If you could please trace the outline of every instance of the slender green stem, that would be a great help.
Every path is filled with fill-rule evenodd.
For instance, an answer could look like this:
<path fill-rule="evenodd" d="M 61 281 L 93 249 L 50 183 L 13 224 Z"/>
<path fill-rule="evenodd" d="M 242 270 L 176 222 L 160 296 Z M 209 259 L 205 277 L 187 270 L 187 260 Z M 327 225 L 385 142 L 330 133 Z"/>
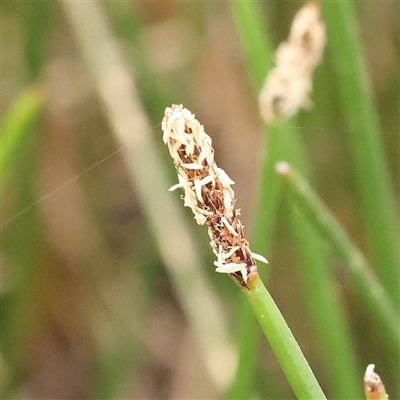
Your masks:
<path fill-rule="evenodd" d="M 358 380 L 361 372 L 344 309 L 343 298 L 341 291 L 335 281 L 334 271 L 330 267 L 324 245 L 324 241 L 308 220 L 293 210 L 289 210 L 290 219 L 296 242 L 298 246 L 301 270 L 298 277 L 302 283 L 304 301 L 310 314 L 312 326 L 317 335 L 319 348 L 324 364 L 327 388 L 329 397 L 341 399 L 360 399 L 362 392 Z M 343 365 L 346 365 L 346 374 L 343 374 Z"/>
<path fill-rule="evenodd" d="M 266 76 L 267 71 L 273 67 L 273 58 L 274 50 L 272 45 L 268 39 L 269 35 L 266 27 L 263 9 L 262 2 L 256 2 L 238 1 L 231 1 L 230 3 L 232 12 L 239 38 L 246 58 L 250 77 L 256 90 L 259 90 Z"/>
<path fill-rule="evenodd" d="M 10 164 L 19 147 L 23 144 L 24 140 L 32 128 L 43 105 L 43 97 L 39 90 L 35 88 L 30 88 L 21 93 L 5 116 L 2 125 L 1 147 L 0 168 L 0 182 L 3 182 L 8 173 Z"/>
<path fill-rule="evenodd" d="M 277 306 L 265 287 L 260 277 L 255 280 L 253 287 L 249 290 L 245 291 L 246 296 L 251 304 L 258 320 L 283 370 L 295 394 L 298 399 L 312 399 L 321 400 L 326 398 L 293 335 L 286 323 Z"/>
<path fill-rule="evenodd" d="M 399 339 L 399 332 L 400 322 L 399 317 L 393 304 L 382 286 L 372 270 L 364 256 L 351 239 L 308 184 L 295 169 L 290 167 L 287 163 L 278 163 L 277 170 L 287 183 L 292 193 L 295 197 L 296 203 L 313 224 L 323 237 L 327 239 L 346 260 L 349 270 L 353 276 L 357 290 L 361 293 L 365 293 L 364 302 L 370 312 L 372 320 L 379 321 L 378 326 L 386 339 L 386 343 L 392 348 L 398 348 L 400 344 Z"/>
<path fill-rule="evenodd" d="M 390 183 L 386 158 L 379 123 L 378 113 L 373 100 L 371 83 L 369 77 L 363 50 L 354 2 L 350 1 L 322 2 L 323 15 L 327 24 L 329 41 L 337 71 L 339 89 L 343 106 L 349 125 L 348 135 L 355 171 L 355 179 L 363 204 L 363 210 L 372 258 L 377 267 L 377 274 L 394 302 L 398 307 L 400 298 L 399 294 L 398 241 L 397 215 Z"/>
<path fill-rule="evenodd" d="M 305 219 L 293 212 L 288 212 L 291 226 L 298 249 L 300 262 L 299 267 L 305 302 L 310 315 L 313 327 L 318 336 L 318 342 L 324 363 L 329 391 L 330 395 L 335 398 L 360 398 L 361 390 L 358 383 L 358 378 L 361 371 L 357 365 L 357 359 L 351 338 L 351 334 L 343 310 L 343 303 L 328 262 L 324 244 L 312 225 Z M 309 166 L 307 164 L 306 153 L 302 139 L 291 122 L 278 125 L 274 123 L 274 129 L 281 129 L 281 136 L 286 137 L 284 159 L 289 160 L 307 176 L 311 175 Z M 342 367 L 343 363 L 347 366 L 345 375 L 343 375 Z"/>

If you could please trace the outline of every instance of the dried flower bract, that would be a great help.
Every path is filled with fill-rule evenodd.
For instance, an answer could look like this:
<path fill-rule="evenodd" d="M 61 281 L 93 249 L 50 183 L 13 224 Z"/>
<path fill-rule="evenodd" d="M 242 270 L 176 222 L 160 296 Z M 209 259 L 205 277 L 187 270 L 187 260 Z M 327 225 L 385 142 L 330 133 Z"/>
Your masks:
<path fill-rule="evenodd" d="M 312 89 L 312 77 L 315 67 L 321 62 L 323 52 L 326 42 L 325 26 L 320 17 L 320 8 L 318 3 L 312 2 L 306 4 L 296 15 L 293 21 L 289 39 L 278 47 L 276 54 L 276 66 L 269 74 L 259 97 L 261 114 L 266 122 L 270 124 L 278 117 L 289 118 L 295 114 L 301 107 L 310 108 L 312 103 L 308 96 Z"/>
<path fill-rule="evenodd" d="M 217 272 L 230 274 L 242 287 L 248 287 L 248 277 L 257 275 L 256 259 L 267 262 L 265 258 L 250 251 L 249 244 L 244 237 L 243 226 L 238 218 L 240 211 L 234 207 L 235 203 L 234 192 L 230 186 L 234 183 L 224 171 L 215 164 L 214 157 L 214 152 L 211 139 L 206 133 L 203 126 L 197 121 L 192 113 L 181 105 L 172 105 L 172 108 L 166 108 L 162 126 L 164 143 L 168 145 L 169 151 L 174 161 L 178 176 L 179 183 L 170 188 L 171 191 L 181 187 L 184 191 L 184 205 L 190 207 L 198 224 L 203 225 L 208 225 L 208 232 L 211 239 L 211 246 L 218 260 L 214 262 Z"/>
<path fill-rule="evenodd" d="M 373 364 L 369 364 L 366 369 L 364 377 L 364 387 L 365 393 L 367 400 L 379 400 L 388 399 L 388 396 L 386 392 L 385 387 L 379 375 L 374 371 L 375 365 Z"/>

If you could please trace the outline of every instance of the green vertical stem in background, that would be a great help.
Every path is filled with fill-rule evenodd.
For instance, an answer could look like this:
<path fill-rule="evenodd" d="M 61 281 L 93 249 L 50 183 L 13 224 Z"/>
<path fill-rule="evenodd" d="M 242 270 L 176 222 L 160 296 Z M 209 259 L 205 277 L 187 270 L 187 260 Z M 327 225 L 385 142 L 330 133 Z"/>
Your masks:
<path fill-rule="evenodd" d="M 246 296 L 253 308 L 255 314 L 291 386 L 298 400 L 299 399 L 307 399 L 324 400 L 325 396 L 321 389 L 292 333 L 287 325 L 274 301 L 266 289 L 261 279 L 257 277 L 253 286 L 248 290 L 243 290 Z"/>
<path fill-rule="evenodd" d="M 20 94 L 3 118 L 1 125 L 1 132 L 0 183 L 2 192 L 2 185 L 8 173 L 14 157 L 18 152 L 19 147 L 23 145 L 27 136 L 33 127 L 43 106 L 43 97 L 40 91 L 35 88 L 29 88 Z"/>
<path fill-rule="evenodd" d="M 7 239 L 3 234 L 5 224 L 3 212 L 3 191 L 4 183 L 12 166 L 15 172 L 12 184 L 16 194 L 16 206 L 14 216 L 28 205 L 32 205 L 36 201 L 32 188 L 37 178 L 37 137 L 32 140 L 32 131 L 43 105 L 43 97 L 40 89 L 28 87 L 17 98 L 7 113 L 1 113 L 0 176 L 0 219 L 1 223 L 0 244 L 2 248 L 0 256 L 1 267 L 3 267 L 3 252 L 8 254 L 11 268 L 7 268 L 11 275 L 7 281 L 12 282 L 12 290 L 2 289 L 0 330 L 1 334 L 2 354 L 10 369 L 12 375 L 0 391 L 1 397 L 13 398 L 13 394 L 19 396 L 17 385 L 22 376 L 14 376 L 14 372 L 29 369 L 24 351 L 28 334 L 32 330 L 31 321 L 32 311 L 37 288 L 38 268 L 42 260 L 44 244 L 41 233 L 38 212 L 35 207 L 7 228 Z M 24 46 L 23 53 L 27 73 L 26 81 L 30 84 L 36 80 L 43 65 L 42 49 L 45 35 L 43 28 L 49 21 L 47 11 L 52 6 L 48 3 L 29 2 L 18 5 L 22 17 L 27 19 L 19 27 L 25 28 L 23 35 Z M 25 151 L 35 149 L 26 156 Z M 0 4 L 0 11 L 3 12 L 3 4 Z"/>
<path fill-rule="evenodd" d="M 357 370 L 353 362 L 355 358 L 348 329 L 340 306 L 339 296 L 331 280 L 331 275 L 324 260 L 325 256 L 320 241 L 312 230 L 303 226 L 303 222 L 293 216 L 292 221 L 299 245 L 305 270 L 303 276 L 312 278 L 305 284 L 315 285 L 315 279 L 321 280 L 317 284 L 330 286 L 328 291 L 315 290 L 309 291 L 306 286 L 308 305 L 314 320 L 319 320 L 315 323 L 327 372 L 328 383 L 332 397 L 355 397 L 359 393 Z M 274 176 L 274 164 L 279 159 L 290 160 L 303 171 L 307 170 L 306 156 L 301 140 L 292 123 L 282 121 L 268 128 L 268 146 L 266 150 L 266 159 L 262 168 L 261 184 L 250 244 L 253 250 L 267 256 L 271 241 L 279 197 L 280 185 Z M 266 29 L 260 2 L 230 2 L 235 19 L 236 26 L 244 49 L 251 79 L 257 91 L 259 90 L 268 70 L 272 67 L 273 56 Z M 245 376 L 247 381 L 235 386 L 240 377 L 241 369 L 256 367 L 255 355 L 246 353 L 246 346 L 241 346 L 239 373 L 236 380 L 229 393 L 229 398 L 249 398 L 254 388 L 251 378 L 255 373 L 247 370 Z M 240 324 L 249 325 L 242 332 L 241 342 L 254 341 L 258 335 L 254 331 L 254 324 L 250 324 L 248 315 L 240 315 Z M 348 370 L 344 377 L 342 369 L 343 364 L 348 366 Z M 343 348 L 341 352 L 335 351 L 336 346 Z M 339 361 L 337 356 L 339 354 L 343 357 Z M 308 250 L 313 249 L 312 255 Z"/>
<path fill-rule="evenodd" d="M 337 76 L 341 99 L 349 127 L 348 136 L 355 173 L 354 177 L 361 199 L 364 219 L 373 261 L 377 268 L 378 276 L 394 302 L 399 306 L 398 227 L 398 217 L 396 211 L 379 123 L 377 110 L 373 100 L 372 87 L 367 70 L 356 12 L 353 1 L 322 2 L 323 17 L 326 22 L 328 30 L 328 39 L 336 66 Z"/>
<path fill-rule="evenodd" d="M 292 228 L 298 248 L 301 262 L 299 272 L 306 304 L 310 314 L 313 327 L 316 331 L 329 391 L 330 397 L 337 399 L 359 398 L 363 394 L 357 382 L 361 372 L 356 363 L 356 356 L 351 338 L 350 330 L 347 324 L 340 293 L 334 280 L 334 276 L 328 265 L 324 243 L 310 223 L 299 215 L 292 212 L 289 215 Z M 306 175 L 310 175 L 302 139 L 291 123 L 288 123 L 280 135 L 287 136 L 287 140 L 285 159 L 292 160 Z M 343 365 L 346 365 L 346 374 L 343 374 Z"/>
<path fill-rule="evenodd" d="M 274 49 L 272 44 L 269 39 L 269 35 L 265 21 L 265 14 L 262 6 L 262 2 L 256 2 L 238 1 L 231 1 L 230 4 L 239 40 L 240 40 L 247 64 L 248 72 L 250 78 L 256 91 L 260 90 L 262 84 L 265 79 L 267 73 L 274 65 Z"/>
<path fill-rule="evenodd" d="M 345 231 L 305 180 L 298 172 L 286 163 L 279 163 L 277 170 L 287 184 L 296 207 L 313 225 L 320 235 L 328 241 L 345 260 L 348 267 L 348 271 L 354 279 L 354 285 L 363 303 L 367 308 L 372 323 L 381 334 L 386 346 L 395 354 L 400 346 L 400 319 L 393 304 L 363 255 Z"/>
<path fill-rule="evenodd" d="M 26 378 L 25 374 L 32 364 L 26 351 L 28 341 L 33 338 L 29 335 L 33 328 L 34 313 L 37 307 L 38 289 L 38 283 L 41 279 L 40 266 L 44 261 L 46 245 L 42 233 L 38 208 L 34 207 L 24 214 L 24 218 L 18 218 L 5 228 L 1 227 L 1 258 L 4 252 L 7 256 L 7 264 L 1 265 L 7 273 L 7 279 L 2 282 L 0 331 L 1 335 L 2 355 L 9 368 L 10 375 L 0 390 L 1 398 L 17 398 L 20 394 L 20 385 Z M 15 171 L 12 182 L 12 192 L 16 202 L 10 215 L 14 215 L 37 200 L 34 186 L 37 180 L 37 163 L 40 138 L 35 132 L 31 132 L 23 146 L 12 146 L 13 158 L 8 160 L 14 162 Z M 3 231 L 8 232 L 5 236 Z"/>
<path fill-rule="evenodd" d="M 47 46 L 46 46 L 52 22 L 55 20 L 52 14 L 54 7 L 54 2 L 48 1 L 35 1 L 31 2 L 21 2 L 21 15 L 24 20 L 23 26 L 25 30 L 24 35 L 25 42 L 24 51 L 25 61 L 26 63 L 27 81 L 30 82 L 36 81 L 39 77 L 42 71 L 43 63 L 46 56 Z"/>
<path fill-rule="evenodd" d="M 253 220 L 252 227 L 251 244 L 253 251 L 263 254 L 270 250 L 272 233 L 274 228 L 280 192 L 280 181 L 276 178 L 274 170 L 275 164 L 285 153 L 285 149 L 288 144 L 287 137 L 281 135 L 281 129 L 271 129 L 265 137 L 262 148 L 261 173 L 257 199 L 256 210 Z M 239 38 L 245 55 L 249 75 L 257 95 L 268 72 L 273 66 L 273 60 L 274 54 L 265 23 L 264 13 L 261 2 L 251 2 L 237 1 L 230 3 Z"/>
<path fill-rule="evenodd" d="M 318 234 L 306 218 L 291 210 L 290 215 L 293 230 L 300 252 L 301 265 L 300 278 L 302 283 L 305 302 L 311 314 L 312 327 L 317 333 L 317 339 L 322 358 L 323 365 L 330 397 L 337 399 L 362 399 L 362 387 L 356 384 L 361 372 L 358 364 L 354 346 L 344 310 L 340 288 L 336 284 L 334 275 L 326 260 L 326 256 L 321 260 L 321 251 L 315 251 L 316 248 L 323 249 L 325 245 L 324 241 Z M 345 373 L 342 372 L 345 365 Z"/>

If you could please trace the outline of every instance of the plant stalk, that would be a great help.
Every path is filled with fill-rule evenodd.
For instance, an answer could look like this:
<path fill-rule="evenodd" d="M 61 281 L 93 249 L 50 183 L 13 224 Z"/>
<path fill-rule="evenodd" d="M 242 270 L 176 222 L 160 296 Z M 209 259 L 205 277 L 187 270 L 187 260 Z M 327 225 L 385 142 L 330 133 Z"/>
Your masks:
<path fill-rule="evenodd" d="M 349 270 L 353 277 L 357 290 L 367 294 L 364 298 L 364 302 L 373 320 L 379 321 L 377 325 L 386 339 L 386 341 L 393 349 L 393 343 L 397 343 L 397 349 L 400 345 L 399 334 L 400 320 L 395 308 L 383 287 L 373 272 L 365 257 L 335 218 L 326 207 L 318 196 L 311 188 L 306 181 L 295 169 L 284 162 L 277 164 L 277 170 L 287 184 L 293 195 L 297 205 L 313 224 L 320 234 L 335 246 L 336 250 L 347 262 Z"/>
<path fill-rule="evenodd" d="M 301 350 L 274 301 L 265 287 L 260 277 L 256 277 L 250 290 L 244 290 L 245 294 L 253 308 L 255 314 L 293 390 L 297 399 L 318 400 L 326 399 L 326 398 Z"/>

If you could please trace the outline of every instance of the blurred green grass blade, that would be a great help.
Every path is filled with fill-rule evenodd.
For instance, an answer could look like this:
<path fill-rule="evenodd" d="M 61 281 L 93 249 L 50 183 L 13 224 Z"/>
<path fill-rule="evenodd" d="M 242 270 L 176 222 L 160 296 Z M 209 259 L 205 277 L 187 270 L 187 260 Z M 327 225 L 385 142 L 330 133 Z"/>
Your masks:
<path fill-rule="evenodd" d="M 1 345 L 4 358 L 7 362 L 10 369 L 10 375 L 7 386 L 1 388 L 4 398 L 17 398 L 12 396 L 13 391 L 20 393 L 21 383 L 26 378 L 25 374 L 28 366 L 26 348 L 29 339 L 33 328 L 34 310 L 36 311 L 38 295 L 38 283 L 42 277 L 41 266 L 47 256 L 45 243 L 38 208 L 34 206 L 29 212 L 25 213 L 24 218 L 18 218 L 6 228 L 7 234 L 2 237 L 2 250 L 7 256 L 7 263 L 4 267 L 8 275 L 7 280 L 3 282 L 0 315 Z M 27 142 L 22 146 L 9 146 L 14 149 L 13 153 L 18 160 L 18 167 L 13 175 L 12 190 L 15 201 L 13 208 L 10 212 L 12 215 L 32 204 L 37 200 L 35 189 L 38 175 L 37 165 L 40 141 L 38 136 L 34 130 L 31 135 L 25 137 Z M 25 156 L 29 150 L 29 156 Z"/>
<path fill-rule="evenodd" d="M 351 338 L 350 330 L 346 321 L 340 294 L 334 281 L 334 277 L 328 265 L 324 244 L 309 221 L 290 211 L 289 217 L 293 233 L 297 244 L 300 261 L 300 277 L 303 287 L 305 302 L 311 317 L 313 328 L 317 334 L 330 396 L 337 399 L 360 398 L 362 391 L 357 382 L 361 372 L 356 363 L 356 356 Z M 306 152 L 302 138 L 292 122 L 282 122 L 274 124 L 269 130 L 276 129 L 280 131 L 280 137 L 285 137 L 283 159 L 290 160 L 309 178 L 311 174 L 307 159 Z M 342 365 L 346 365 L 346 374 L 343 374 Z"/>
<path fill-rule="evenodd" d="M 36 88 L 28 88 L 18 97 L 5 115 L 2 124 L 1 146 L 0 173 L 0 184 L 2 185 L 9 171 L 15 155 L 18 153 L 20 147 L 24 144 L 24 140 L 32 129 L 43 106 L 43 97 L 40 91 Z"/>
<path fill-rule="evenodd" d="M 325 252 L 317 251 L 311 245 L 315 246 L 321 249 L 325 247 L 324 242 L 306 219 L 290 210 L 293 231 L 298 245 L 302 267 L 299 275 L 302 283 L 304 300 L 310 313 L 312 326 L 316 333 L 328 389 L 329 397 L 337 399 L 357 399 L 362 398 L 362 391 L 361 386 L 357 385 L 361 370 L 357 362 L 356 353 L 354 349 L 354 343 L 351 339 L 351 332 L 346 320 L 346 316 L 343 310 L 342 296 L 334 280 L 334 276 L 327 262 Z M 344 364 L 347 373 L 342 373 Z M 321 259 L 321 253 L 325 258 Z M 319 264 L 320 268 L 316 268 Z"/>
<path fill-rule="evenodd" d="M 298 248 L 300 260 L 300 276 L 303 286 L 305 302 L 311 316 L 313 327 L 317 334 L 327 379 L 327 383 L 331 397 L 340 399 L 351 398 L 359 398 L 362 392 L 358 384 L 358 377 L 361 372 L 355 363 L 356 357 L 350 333 L 343 310 L 343 305 L 328 264 L 324 244 L 309 222 L 292 212 L 289 217 Z M 277 125 L 275 129 L 281 129 L 281 136 L 287 136 L 284 158 L 292 160 L 305 175 L 310 175 L 303 142 L 293 124 L 289 123 Z M 342 365 L 346 365 L 346 374 L 343 374 Z"/>
<path fill-rule="evenodd" d="M 286 135 L 282 135 L 282 127 L 287 125 L 284 121 L 277 127 L 271 127 L 264 139 L 263 149 L 260 162 L 261 174 L 257 198 L 256 211 L 253 219 L 251 239 L 252 250 L 264 254 L 270 250 L 272 233 L 275 225 L 275 218 L 277 213 L 281 182 L 276 177 L 274 169 L 275 165 L 291 147 L 290 142 L 291 138 Z M 231 8 L 239 38 L 245 55 L 248 68 L 248 73 L 254 85 L 257 94 L 268 72 L 273 66 L 274 51 L 270 43 L 261 2 L 251 2 L 237 1 L 231 3 Z"/>
<path fill-rule="evenodd" d="M 274 301 L 266 289 L 261 279 L 257 277 L 253 286 L 248 290 L 243 291 L 251 304 L 255 314 L 273 350 L 279 361 L 292 388 L 298 399 L 310 399 L 321 400 L 326 398 L 314 376 L 292 333 L 287 325 Z"/>
<path fill-rule="evenodd" d="M 55 2 L 47 1 L 35 1 L 31 2 L 24 2 L 21 8 L 21 15 L 24 20 L 23 25 L 25 31 L 24 34 L 25 38 L 24 49 L 25 60 L 27 75 L 27 81 L 30 82 L 37 80 L 40 76 L 47 51 L 47 40 L 50 36 L 49 33 L 52 22 L 53 12 Z"/>
<path fill-rule="evenodd" d="M 264 11 L 261 2 L 231 1 L 230 5 L 236 28 L 246 60 L 250 78 L 256 90 L 260 90 L 262 84 L 265 79 L 267 71 L 273 67 L 274 50 L 269 38 L 264 16 Z"/>
<path fill-rule="evenodd" d="M 368 238 L 373 261 L 377 268 L 377 274 L 382 283 L 397 306 L 399 302 L 398 234 L 397 225 L 398 217 L 396 211 L 380 129 L 377 110 L 373 101 L 372 88 L 366 65 L 355 8 L 353 1 L 322 2 L 323 16 L 327 25 L 329 41 L 336 67 L 338 84 L 342 103 L 349 126 L 348 135 L 355 172 L 354 179 L 360 193 Z"/>
<path fill-rule="evenodd" d="M 364 294 L 362 301 L 368 309 L 373 325 L 377 326 L 386 344 L 390 350 L 396 351 L 400 345 L 399 337 L 400 329 L 400 319 L 393 304 L 382 286 L 373 272 L 364 256 L 317 195 L 308 184 L 294 168 L 290 168 L 288 164 L 283 163 L 278 165 L 278 170 L 288 185 L 295 199 L 296 203 L 307 218 L 311 221 L 322 237 L 326 238 L 336 249 L 341 256 L 345 258 L 350 272 L 353 276 L 356 288 L 360 294 Z M 375 325 L 374 321 L 380 321 Z"/>

